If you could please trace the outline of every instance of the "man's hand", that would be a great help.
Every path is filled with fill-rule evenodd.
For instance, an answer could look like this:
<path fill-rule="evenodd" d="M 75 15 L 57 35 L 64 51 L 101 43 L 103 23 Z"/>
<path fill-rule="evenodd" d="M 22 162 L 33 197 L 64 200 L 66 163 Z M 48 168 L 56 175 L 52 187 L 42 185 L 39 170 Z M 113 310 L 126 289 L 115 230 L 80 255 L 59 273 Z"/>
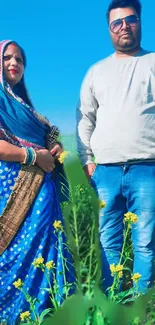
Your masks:
<path fill-rule="evenodd" d="M 90 179 L 93 174 L 95 169 L 96 169 L 96 165 L 94 163 L 90 163 L 90 164 L 84 166 L 84 169 L 83 167 L 86 176 L 88 179 L 89 181 Z"/>

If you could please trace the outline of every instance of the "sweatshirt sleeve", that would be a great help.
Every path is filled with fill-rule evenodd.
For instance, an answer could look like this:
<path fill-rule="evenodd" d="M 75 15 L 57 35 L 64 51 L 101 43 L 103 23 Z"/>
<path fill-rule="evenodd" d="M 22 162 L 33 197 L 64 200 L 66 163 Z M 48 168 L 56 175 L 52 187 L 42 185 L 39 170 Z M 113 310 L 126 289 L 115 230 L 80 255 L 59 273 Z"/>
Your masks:
<path fill-rule="evenodd" d="M 91 68 L 86 75 L 84 79 L 81 87 L 79 104 L 77 108 L 77 126 L 76 130 L 77 146 L 77 151 L 81 161 L 82 165 L 84 166 L 90 163 L 93 163 L 93 154 L 90 145 L 90 140 L 96 125 L 96 114 L 98 107 L 98 103 L 95 97 L 94 98 L 93 83 L 93 68 Z"/>

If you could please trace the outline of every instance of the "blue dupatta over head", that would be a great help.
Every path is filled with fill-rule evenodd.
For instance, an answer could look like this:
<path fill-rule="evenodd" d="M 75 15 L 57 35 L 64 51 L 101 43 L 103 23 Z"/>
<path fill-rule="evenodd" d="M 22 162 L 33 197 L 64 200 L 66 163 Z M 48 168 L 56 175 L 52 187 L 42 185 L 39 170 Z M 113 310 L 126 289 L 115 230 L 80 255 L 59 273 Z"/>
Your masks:
<path fill-rule="evenodd" d="M 5 50 L 8 45 L 12 43 L 17 44 L 12 41 L 4 41 L 0 43 L 0 105 L 0 137 L 16 145 L 25 146 L 31 146 L 35 148 L 46 147 L 46 142 L 47 134 L 50 130 L 51 126 L 47 119 L 37 113 L 35 109 L 31 107 L 20 98 L 17 94 L 21 85 L 26 89 L 24 82 L 24 78 L 16 85 L 15 90 L 10 88 L 4 78 L 3 69 L 3 65 L 2 63 Z M 23 50 L 20 51 L 24 54 Z M 16 45 L 20 48 L 18 44 Z"/>

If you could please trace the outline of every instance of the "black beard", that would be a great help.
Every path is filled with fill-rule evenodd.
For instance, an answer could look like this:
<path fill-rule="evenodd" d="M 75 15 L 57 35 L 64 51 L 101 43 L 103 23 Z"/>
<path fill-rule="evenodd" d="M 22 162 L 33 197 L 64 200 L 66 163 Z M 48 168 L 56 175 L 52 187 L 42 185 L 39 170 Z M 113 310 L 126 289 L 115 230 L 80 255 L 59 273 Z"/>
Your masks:
<path fill-rule="evenodd" d="M 136 43 L 134 39 L 129 43 L 130 42 L 124 42 L 123 44 L 123 41 L 121 45 L 119 42 L 119 45 L 118 43 L 120 50 L 121 48 L 125 50 L 126 49 L 132 49 Z"/>
<path fill-rule="evenodd" d="M 125 42 L 126 41 L 122 42 L 119 40 L 116 45 L 115 43 L 114 45 L 115 49 L 119 51 L 125 52 L 129 52 L 140 48 L 141 39 L 141 35 L 139 35 L 139 39 L 136 40 L 133 36 L 131 38 L 129 42 L 129 40 Z"/>

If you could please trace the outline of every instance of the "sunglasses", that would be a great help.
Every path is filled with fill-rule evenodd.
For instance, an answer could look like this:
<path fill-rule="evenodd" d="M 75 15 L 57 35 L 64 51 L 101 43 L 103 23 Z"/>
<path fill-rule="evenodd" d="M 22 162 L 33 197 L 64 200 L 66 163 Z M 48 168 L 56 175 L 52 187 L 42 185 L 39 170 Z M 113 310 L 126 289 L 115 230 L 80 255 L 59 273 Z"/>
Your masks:
<path fill-rule="evenodd" d="M 128 15 L 130 16 L 126 16 L 126 17 L 115 20 L 110 24 L 110 28 L 111 32 L 113 32 L 115 34 L 119 33 L 123 25 L 123 21 L 125 21 L 127 25 L 131 26 L 135 26 L 138 25 L 139 21 L 139 18 L 135 15 Z"/>

